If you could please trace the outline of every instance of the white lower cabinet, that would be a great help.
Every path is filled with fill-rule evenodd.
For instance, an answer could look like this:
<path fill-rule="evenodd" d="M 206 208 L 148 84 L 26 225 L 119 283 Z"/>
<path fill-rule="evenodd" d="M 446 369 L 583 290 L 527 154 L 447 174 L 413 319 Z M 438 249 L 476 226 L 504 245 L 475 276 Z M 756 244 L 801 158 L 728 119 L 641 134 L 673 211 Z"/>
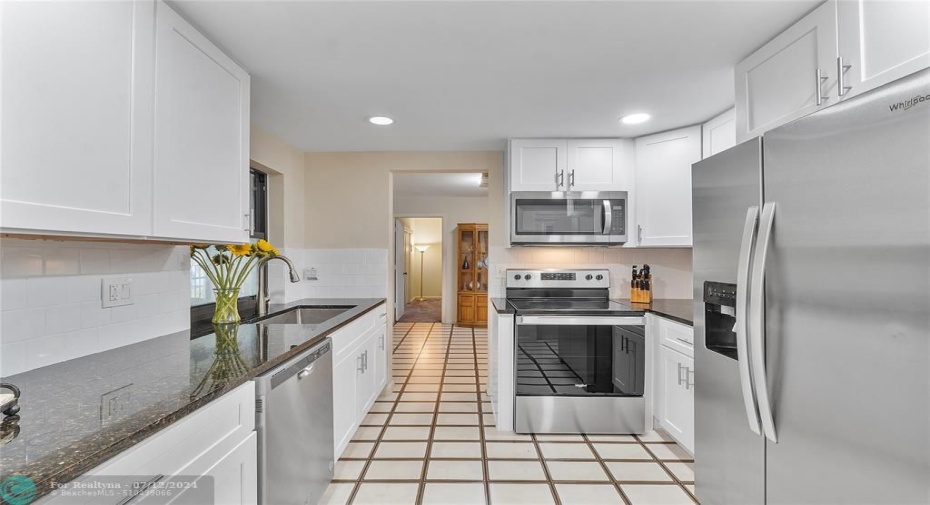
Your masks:
<path fill-rule="evenodd" d="M 684 448 L 693 455 L 694 449 L 694 398 L 695 376 L 693 353 L 693 328 L 658 316 L 650 316 L 653 324 L 647 326 L 652 332 L 649 337 L 658 351 L 653 376 L 655 382 L 653 412 L 658 424 Z"/>
<path fill-rule="evenodd" d="M 333 403 L 334 413 L 334 452 L 338 460 L 360 424 L 387 383 L 387 345 L 386 308 L 382 305 L 331 335 L 334 349 Z"/>

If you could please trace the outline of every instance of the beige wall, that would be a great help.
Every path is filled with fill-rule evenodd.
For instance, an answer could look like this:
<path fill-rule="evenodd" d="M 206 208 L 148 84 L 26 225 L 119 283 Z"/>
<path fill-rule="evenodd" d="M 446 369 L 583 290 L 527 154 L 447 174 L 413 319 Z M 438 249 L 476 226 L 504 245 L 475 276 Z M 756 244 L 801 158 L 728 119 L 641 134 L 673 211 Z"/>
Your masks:
<path fill-rule="evenodd" d="M 443 277 L 443 252 L 444 248 L 443 219 L 439 218 L 405 218 L 401 221 L 412 231 L 413 245 L 429 245 L 428 249 L 422 254 L 414 247 L 409 270 L 411 293 L 413 297 L 438 298 L 442 297 Z M 422 260 L 422 276 L 423 280 L 421 293 L 421 258 Z"/>
<path fill-rule="evenodd" d="M 443 218 L 443 264 L 442 319 L 444 323 L 452 323 L 456 320 L 457 276 L 457 239 L 456 230 L 458 223 L 488 223 L 490 214 L 488 197 L 405 197 L 394 199 L 394 213 L 399 216 L 438 216 Z M 498 222 L 490 226 L 492 232 L 502 227 Z"/>
<path fill-rule="evenodd" d="M 251 132 L 251 154 L 252 166 L 269 175 L 269 238 L 277 246 L 287 248 L 305 248 L 305 218 L 305 169 L 303 152 L 253 125 Z"/>

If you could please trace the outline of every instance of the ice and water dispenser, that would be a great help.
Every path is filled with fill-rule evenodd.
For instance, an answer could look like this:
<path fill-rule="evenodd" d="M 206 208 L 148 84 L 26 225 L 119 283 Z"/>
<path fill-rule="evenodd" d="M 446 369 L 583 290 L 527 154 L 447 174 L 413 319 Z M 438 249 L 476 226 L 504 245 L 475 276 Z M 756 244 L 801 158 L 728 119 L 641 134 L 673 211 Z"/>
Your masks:
<path fill-rule="evenodd" d="M 736 321 L 735 313 L 736 295 L 736 285 L 732 284 L 706 281 L 703 290 L 703 299 L 705 310 L 705 345 L 707 349 L 733 359 L 737 359 L 736 335 L 734 329 Z"/>

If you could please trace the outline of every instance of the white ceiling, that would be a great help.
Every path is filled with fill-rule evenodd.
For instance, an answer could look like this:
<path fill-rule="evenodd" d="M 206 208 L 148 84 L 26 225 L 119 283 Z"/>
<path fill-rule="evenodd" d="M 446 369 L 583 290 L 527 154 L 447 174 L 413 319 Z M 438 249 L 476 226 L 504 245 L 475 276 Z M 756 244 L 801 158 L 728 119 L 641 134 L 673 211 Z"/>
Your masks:
<path fill-rule="evenodd" d="M 488 188 L 478 186 L 482 173 L 394 173 L 394 191 L 396 197 L 422 196 L 445 197 L 488 197 Z"/>
<path fill-rule="evenodd" d="M 442 150 L 501 150 L 507 137 L 598 137 L 637 136 L 705 121 L 733 105 L 733 65 L 819 4 L 821 0 L 695 1 L 316 1 L 211 1 L 181 0 L 172 3 L 245 67 L 252 75 L 252 117 L 255 124 L 305 151 Z M 619 124 L 617 118 L 631 112 L 652 112 L 654 120 L 633 127 Z M 375 127 L 365 120 L 372 115 L 388 115 L 397 121 L 390 127 Z"/>

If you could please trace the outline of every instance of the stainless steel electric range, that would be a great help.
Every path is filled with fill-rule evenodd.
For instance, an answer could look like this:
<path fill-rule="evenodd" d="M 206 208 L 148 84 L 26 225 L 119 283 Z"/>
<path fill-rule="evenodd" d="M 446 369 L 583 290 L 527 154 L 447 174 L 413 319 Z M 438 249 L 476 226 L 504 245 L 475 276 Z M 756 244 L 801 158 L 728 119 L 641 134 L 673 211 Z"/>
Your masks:
<path fill-rule="evenodd" d="M 515 430 L 520 433 L 638 434 L 645 432 L 645 337 L 643 312 L 609 299 L 609 270 L 507 270 L 507 301 L 515 311 Z"/>

